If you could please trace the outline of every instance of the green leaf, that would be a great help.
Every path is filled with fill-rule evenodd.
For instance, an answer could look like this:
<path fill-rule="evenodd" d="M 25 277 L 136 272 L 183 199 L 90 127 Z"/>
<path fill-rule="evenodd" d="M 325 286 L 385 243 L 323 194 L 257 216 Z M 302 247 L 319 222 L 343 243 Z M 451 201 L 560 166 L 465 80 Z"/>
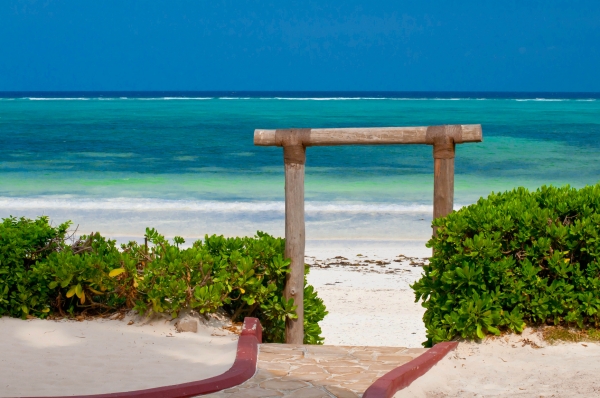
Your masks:
<path fill-rule="evenodd" d="M 482 330 L 481 325 L 478 324 L 477 327 L 477 332 L 476 332 L 478 337 L 481 339 L 482 339 L 486 336 L 485 335 Z"/>
<path fill-rule="evenodd" d="M 72 273 L 71 275 L 68 276 L 68 278 L 63 280 L 60 284 L 62 288 L 65 288 L 70 284 L 73 277 Z"/>

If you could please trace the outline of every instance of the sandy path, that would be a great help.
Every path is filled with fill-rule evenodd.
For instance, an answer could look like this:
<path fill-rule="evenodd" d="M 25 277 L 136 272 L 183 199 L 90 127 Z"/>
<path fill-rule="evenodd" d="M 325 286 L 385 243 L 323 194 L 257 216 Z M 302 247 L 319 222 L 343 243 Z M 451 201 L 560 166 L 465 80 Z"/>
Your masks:
<path fill-rule="evenodd" d="M 0 320 L 0 396 L 72 395 L 105 393 L 141 389 L 188 382 L 219 375 L 231 367 L 235 358 L 238 336 L 222 329 L 217 321 L 200 327 L 197 333 L 177 333 L 171 321 L 156 320 L 149 324 L 135 323 L 128 326 L 128 320 L 98 320 L 78 322 L 74 321 L 23 320 L 4 317 Z"/>
<path fill-rule="evenodd" d="M 358 345 L 408 347 L 420 347 L 425 338 L 425 330 L 422 320 L 424 310 L 419 303 L 414 303 L 414 294 L 409 285 L 421 277 L 422 267 L 410 265 L 410 260 L 399 262 L 392 261 L 400 254 L 418 257 L 428 257 L 430 252 L 424 245 L 423 241 L 307 241 L 307 263 L 318 265 L 312 267 L 308 278 L 326 304 L 329 314 L 321 324 L 326 345 Z"/>
<path fill-rule="evenodd" d="M 460 343 L 458 349 L 443 359 L 427 373 L 407 388 L 396 394 L 394 398 L 446 397 L 600 397 L 600 345 L 592 343 L 572 343 L 546 346 L 529 330 L 522 336 L 514 335 L 493 341 L 487 340 L 482 343 Z M 542 348 L 534 348 L 529 345 L 522 345 L 525 338 L 542 345 Z"/>

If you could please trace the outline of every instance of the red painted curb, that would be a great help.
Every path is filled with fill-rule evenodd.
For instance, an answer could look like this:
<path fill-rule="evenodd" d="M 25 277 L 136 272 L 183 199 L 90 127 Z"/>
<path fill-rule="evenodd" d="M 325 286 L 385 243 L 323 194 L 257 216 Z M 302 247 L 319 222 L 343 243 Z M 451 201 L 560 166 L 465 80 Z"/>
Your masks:
<path fill-rule="evenodd" d="M 437 344 L 425 353 L 413 360 L 405 364 L 394 369 L 375 381 L 363 394 L 363 398 L 392 398 L 397 391 L 407 387 L 414 381 L 425 373 L 448 353 L 457 347 L 458 342 L 445 342 Z"/>
<path fill-rule="evenodd" d="M 90 395 L 78 396 L 84 398 L 178 398 L 182 398 L 208 394 L 239 385 L 255 375 L 258 353 L 258 344 L 262 343 L 262 326 L 257 318 L 245 318 L 241 334 L 238 342 L 236 358 L 232 367 L 224 373 L 218 376 L 203 380 L 181 384 L 135 391 Z M 77 396 L 71 396 L 61 397 L 50 397 L 53 398 L 72 398 Z"/>

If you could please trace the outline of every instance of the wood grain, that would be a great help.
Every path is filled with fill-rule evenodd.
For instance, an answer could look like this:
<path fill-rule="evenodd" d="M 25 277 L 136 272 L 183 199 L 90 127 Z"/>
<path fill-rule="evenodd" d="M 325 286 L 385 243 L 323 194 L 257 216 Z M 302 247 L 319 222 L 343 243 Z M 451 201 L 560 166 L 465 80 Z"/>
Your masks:
<path fill-rule="evenodd" d="M 284 297 L 288 299 L 293 298 L 297 307 L 296 311 L 297 319 L 286 321 L 285 338 L 287 344 L 303 344 L 304 336 L 304 310 L 303 295 L 304 291 L 305 237 L 304 196 L 304 179 L 305 169 L 304 162 L 290 161 L 290 159 L 298 160 L 298 149 L 288 145 L 284 149 L 285 185 L 285 257 L 291 259 L 290 272 L 287 276 Z M 294 150 L 293 154 L 285 153 Z M 303 147 L 301 153 L 305 155 Z"/>
<path fill-rule="evenodd" d="M 448 215 L 453 209 L 454 183 L 454 158 L 436 158 L 434 161 L 434 202 L 433 217 L 434 219 Z M 433 232 L 435 237 L 438 228 L 434 227 Z"/>
<path fill-rule="evenodd" d="M 305 147 L 314 146 L 357 145 L 382 145 L 405 144 L 432 144 L 427 139 L 427 127 L 379 127 L 375 128 L 341 128 L 319 129 L 298 129 L 303 134 L 295 141 Z M 276 136 L 276 130 L 257 129 L 254 133 L 254 144 L 258 146 L 284 146 L 281 137 L 281 129 L 278 140 Z M 482 142 L 482 130 L 481 125 L 460 125 L 462 130 L 462 142 Z M 295 129 L 289 129 L 292 135 Z"/>

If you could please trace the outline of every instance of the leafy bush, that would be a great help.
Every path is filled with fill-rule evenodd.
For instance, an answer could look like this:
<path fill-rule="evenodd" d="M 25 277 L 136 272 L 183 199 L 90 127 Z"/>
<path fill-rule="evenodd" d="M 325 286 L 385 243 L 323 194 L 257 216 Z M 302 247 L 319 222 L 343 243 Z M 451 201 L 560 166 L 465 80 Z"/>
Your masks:
<path fill-rule="evenodd" d="M 24 317 L 30 314 L 43 317 L 49 313 L 50 307 L 47 298 L 48 286 L 30 270 L 39 261 L 44 261 L 49 255 L 64 248 L 64 242 L 69 223 L 62 224 L 57 227 L 52 227 L 49 223 L 47 217 L 40 217 L 36 221 L 23 218 L 17 219 L 13 217 L 1 220 L 0 229 L 0 316 L 7 315 L 15 317 Z"/>
<path fill-rule="evenodd" d="M 412 285 L 417 301 L 421 298 L 426 309 L 424 320 L 427 331 L 427 346 L 459 336 L 463 338 L 483 338 L 486 333 L 500 334 L 500 328 L 520 332 L 526 324 L 537 325 L 546 323 L 556 325 L 598 326 L 600 305 L 600 184 L 579 189 L 543 187 L 534 192 L 519 188 L 509 192 L 494 194 L 443 218 L 434 220 L 434 225 L 438 227 L 438 234 L 427 243 L 434 249 L 434 254 L 421 279 Z"/>
<path fill-rule="evenodd" d="M 232 238 L 226 239 L 221 236 L 206 236 L 204 242 L 198 241 L 194 243 L 194 247 L 205 247 L 212 255 L 229 259 L 228 273 L 237 275 L 229 281 L 237 281 L 240 288 L 236 288 L 232 285 L 227 287 L 231 290 L 226 306 L 237 320 L 249 315 L 259 318 L 263 327 L 263 335 L 266 341 L 284 342 L 285 320 L 296 317 L 292 298 L 285 302 L 283 295 L 286 277 L 289 272 L 289 260 L 284 260 L 285 239 L 275 238 L 259 231 L 255 238 Z M 308 285 L 305 277 L 304 298 L 304 344 L 322 344 L 321 329 L 318 324 L 327 314 L 325 306 L 312 287 Z M 305 269 L 305 276 L 309 271 L 308 265 Z M 220 280 L 224 281 L 228 279 L 221 276 Z"/>
<path fill-rule="evenodd" d="M 22 316 L 69 316 L 103 313 L 132 308 L 143 314 L 168 313 L 175 318 L 182 310 L 193 309 L 201 313 L 215 312 L 219 307 L 227 310 L 235 321 L 247 316 L 259 317 L 263 326 L 265 341 L 283 342 L 285 319 L 296 317 L 293 300 L 283 300 L 283 289 L 290 262 L 283 258 L 285 241 L 260 232 L 253 238 L 226 238 L 214 235 L 193 243 L 192 247 L 184 249 L 179 247 L 185 240 L 177 236 L 172 245 L 154 229 L 146 229 L 146 243 L 142 245 L 132 241 L 118 249 L 114 241 L 106 239 L 97 233 L 82 237 L 69 246 L 65 241 L 68 222 L 53 229 L 43 217 L 35 221 L 11 218 L 4 220 L 0 232 L 0 287 L 4 293 L 0 298 L 0 315 Z M 305 283 L 305 342 L 309 344 L 322 344 L 321 330 L 318 324 L 327 313 L 322 300 L 318 298 L 313 288 Z"/>
<path fill-rule="evenodd" d="M 131 307 L 132 301 L 127 301 L 126 296 L 123 292 L 123 284 L 110 277 L 111 270 L 121 267 L 125 263 L 132 263 L 128 256 L 121 253 L 116 246 L 115 242 L 104 238 L 98 233 L 87 236 L 85 235 L 71 245 L 62 245 L 61 250 L 52 253 L 43 260 L 38 262 L 32 269 L 32 273 L 38 281 L 43 281 L 43 285 L 47 287 L 47 299 L 53 310 L 61 316 L 79 314 L 96 313 Z"/>

